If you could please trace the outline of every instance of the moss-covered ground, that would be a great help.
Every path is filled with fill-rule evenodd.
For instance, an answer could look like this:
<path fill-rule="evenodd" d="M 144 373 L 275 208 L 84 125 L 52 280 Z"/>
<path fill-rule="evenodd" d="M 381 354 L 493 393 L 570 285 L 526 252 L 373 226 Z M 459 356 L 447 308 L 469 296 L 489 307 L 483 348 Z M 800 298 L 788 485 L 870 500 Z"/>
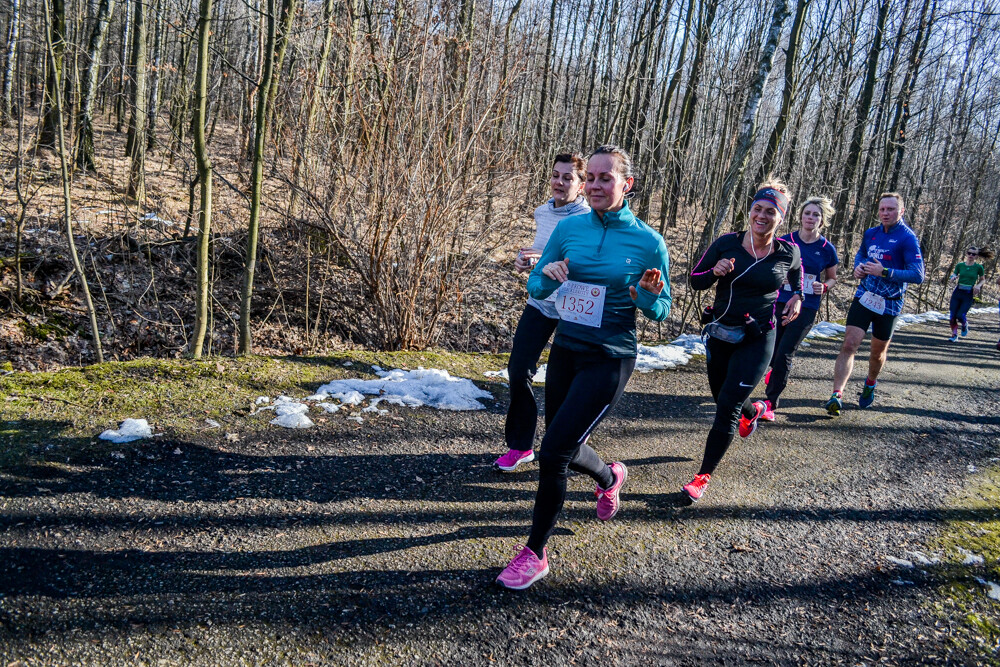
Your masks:
<path fill-rule="evenodd" d="M 978 580 L 1000 583 L 1000 468 L 995 467 L 978 473 L 973 482 L 954 502 L 948 513 L 949 519 L 944 530 L 931 548 L 943 554 L 945 559 L 936 573 L 942 580 L 935 605 L 942 622 L 952 627 L 959 653 L 978 658 L 974 662 L 979 664 L 1000 665 L 1000 601 L 988 597 L 989 588 Z M 963 564 L 969 553 L 983 557 L 983 564 Z"/>
<path fill-rule="evenodd" d="M 104 446 L 94 440 L 104 429 L 115 428 L 126 418 L 146 418 L 156 432 L 190 439 L 206 429 L 205 419 L 217 420 L 230 430 L 251 431 L 265 427 L 267 420 L 248 419 L 257 396 L 307 396 L 329 381 L 350 377 L 373 378 L 372 367 L 414 369 L 418 367 L 442 368 L 454 375 L 482 381 L 484 371 L 504 369 L 508 356 L 435 352 L 378 352 L 352 351 L 331 356 L 271 358 L 266 357 L 214 358 L 203 360 L 142 359 L 125 362 L 113 362 L 51 372 L 8 372 L 0 378 L 0 467 L 21 464 L 38 458 L 46 445 L 58 440 L 61 447 Z"/>

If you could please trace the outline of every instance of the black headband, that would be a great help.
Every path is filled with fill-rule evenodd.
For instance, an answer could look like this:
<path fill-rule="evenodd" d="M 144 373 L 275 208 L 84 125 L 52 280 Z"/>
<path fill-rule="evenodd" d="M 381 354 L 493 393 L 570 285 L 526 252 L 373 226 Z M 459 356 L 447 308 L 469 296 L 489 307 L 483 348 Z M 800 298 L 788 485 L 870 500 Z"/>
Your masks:
<path fill-rule="evenodd" d="M 762 200 L 772 203 L 784 218 L 789 202 L 788 197 L 783 193 L 773 188 L 763 188 L 757 192 L 754 196 L 751 206 L 756 202 Z"/>

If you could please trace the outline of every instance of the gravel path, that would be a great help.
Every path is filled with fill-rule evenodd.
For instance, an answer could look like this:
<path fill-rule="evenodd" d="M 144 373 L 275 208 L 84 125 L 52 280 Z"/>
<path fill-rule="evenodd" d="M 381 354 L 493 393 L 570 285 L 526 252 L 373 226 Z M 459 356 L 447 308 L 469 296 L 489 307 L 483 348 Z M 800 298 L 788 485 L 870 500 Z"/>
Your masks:
<path fill-rule="evenodd" d="M 945 519 L 964 517 L 947 503 L 961 490 L 970 464 L 985 466 L 1000 442 L 1000 365 L 994 316 L 976 318 L 969 339 L 950 345 L 944 324 L 907 327 L 897 333 L 874 407 L 864 412 L 855 407 L 865 363 L 858 364 L 842 418 L 829 420 L 823 411 L 839 341 L 818 341 L 803 351 L 777 422 L 734 444 L 701 502 L 688 508 L 677 491 L 696 472 L 713 410 L 701 361 L 679 370 L 634 376 L 621 404 L 591 442 L 603 456 L 627 462 L 631 473 L 619 517 L 606 525 L 596 520 L 590 479 L 573 477 L 565 513 L 550 546 L 551 575 L 527 592 L 500 591 L 492 581 L 527 533 L 537 471 L 501 476 L 488 465 L 500 450 L 505 393 L 491 384 L 500 401 L 484 413 L 455 413 L 397 408 L 360 426 L 342 419 L 307 431 L 268 430 L 264 439 L 142 442 L 119 447 L 124 458 L 61 459 L 0 475 L 0 665 L 22 664 L 597 664 L 901 664 L 976 661 L 957 652 L 931 604 L 941 596 L 933 571 L 904 570 L 887 559 L 923 550 Z"/>

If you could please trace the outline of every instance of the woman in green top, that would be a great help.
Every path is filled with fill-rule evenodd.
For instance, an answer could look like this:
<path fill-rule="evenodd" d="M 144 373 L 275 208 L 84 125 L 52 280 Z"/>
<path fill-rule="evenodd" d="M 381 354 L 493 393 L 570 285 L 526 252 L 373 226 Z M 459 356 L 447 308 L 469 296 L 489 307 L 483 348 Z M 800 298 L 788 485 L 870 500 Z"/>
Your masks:
<path fill-rule="evenodd" d="M 984 267 L 975 261 L 979 256 L 988 259 L 993 256 L 992 252 L 972 246 L 967 249 L 965 261 L 957 264 L 950 278 L 951 282 L 957 280 L 957 284 L 951 297 L 950 306 L 950 316 L 951 336 L 948 341 L 954 342 L 958 340 L 958 324 L 961 323 L 961 336 L 965 337 L 968 333 L 967 313 L 973 304 L 974 296 L 978 294 L 985 282 Z"/>

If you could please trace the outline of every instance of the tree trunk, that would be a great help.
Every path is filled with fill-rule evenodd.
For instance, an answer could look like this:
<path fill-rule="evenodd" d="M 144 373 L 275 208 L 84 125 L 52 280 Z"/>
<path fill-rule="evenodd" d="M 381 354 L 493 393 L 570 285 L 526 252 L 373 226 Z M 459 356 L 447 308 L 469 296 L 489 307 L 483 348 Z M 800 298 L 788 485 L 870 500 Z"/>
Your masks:
<path fill-rule="evenodd" d="M 847 208 L 854 186 L 854 178 L 860 164 L 866 123 L 870 112 L 877 76 L 877 67 L 882 47 L 882 40 L 891 0 L 883 0 L 879 6 L 874 36 L 867 58 L 866 75 L 856 110 L 855 122 L 847 158 L 842 175 L 840 190 L 836 202 L 836 213 L 829 232 L 832 242 L 836 247 L 844 229 L 845 221 L 849 219 Z M 848 255 L 844 252 L 845 260 Z"/>
<path fill-rule="evenodd" d="M 64 228 L 71 257 L 76 275 L 82 290 L 91 328 L 93 343 L 98 364 L 103 362 L 103 353 L 95 309 L 84 270 L 77 251 L 72 219 L 68 162 L 66 154 L 62 114 L 62 91 L 58 84 L 49 89 L 54 95 L 46 104 L 53 118 L 52 126 L 55 133 L 55 146 L 59 156 L 62 181 Z M 57 15 L 61 0 L 45 0 L 44 8 L 47 27 L 46 36 L 46 45 L 50 64 L 55 72 L 60 68 L 57 62 L 58 54 L 56 48 L 57 40 L 60 36 Z"/>
<path fill-rule="evenodd" d="M 666 203 L 661 205 L 660 229 L 662 233 L 665 226 L 674 227 L 676 222 L 682 178 L 683 160 L 686 155 L 691 137 L 691 125 L 694 119 L 697 101 L 697 91 L 711 31 L 720 0 L 705 0 L 705 15 L 701 17 L 696 39 L 696 50 L 690 73 L 667 168 L 667 182 L 664 194 Z M 663 212 L 668 210 L 669 214 L 665 217 Z"/>
<path fill-rule="evenodd" d="M 12 110 L 13 96 L 12 96 L 15 67 L 19 37 L 20 11 L 20 0 L 11 0 L 11 21 L 9 27 L 5 53 L 2 94 L 0 94 L 0 127 L 6 127 L 13 118 Z"/>
<path fill-rule="evenodd" d="M 129 18 L 132 14 L 132 3 L 139 0 L 124 0 L 122 19 L 120 53 L 121 73 L 115 107 L 116 117 L 116 132 L 121 132 L 125 122 L 126 112 L 126 104 L 131 76 L 128 65 L 130 58 L 131 31 L 132 23 Z"/>
<path fill-rule="evenodd" d="M 784 79 L 784 85 L 782 93 L 782 101 L 777 120 L 769 137 L 761 165 L 757 172 L 755 182 L 760 183 L 768 174 L 772 173 L 784 133 L 788 123 L 789 112 L 796 93 L 795 71 L 805 18 L 811 0 L 798 0 L 789 38 L 788 46 L 785 52 Z"/>
<path fill-rule="evenodd" d="M 197 252 L 196 316 L 194 332 L 191 342 L 191 355 L 197 359 L 202 357 L 207 326 L 210 314 L 209 283 L 209 255 L 212 209 L 212 188 L 213 168 L 208 153 L 205 138 L 205 128 L 208 100 L 209 43 L 211 32 L 211 19 L 213 0 L 200 0 L 198 26 L 198 57 L 195 90 L 195 109 L 192 125 L 197 166 L 201 190 Z"/>
<path fill-rule="evenodd" d="M 150 80 L 148 121 L 146 132 L 146 147 L 148 152 L 153 152 L 158 144 L 156 129 L 161 93 L 162 43 L 164 21 L 163 0 L 157 0 L 155 11 L 154 34 L 152 61 L 152 70 Z"/>
<path fill-rule="evenodd" d="M 538 118 L 536 128 L 536 150 L 540 149 L 543 145 L 543 134 L 545 126 L 545 119 L 548 91 L 548 86 L 552 57 L 552 48 L 556 19 L 557 0 L 550 0 L 550 8 L 548 30 L 546 42 L 546 48 L 543 60 L 543 68 L 541 94 L 540 93 Z"/>
<path fill-rule="evenodd" d="M 51 3 L 51 7 L 47 4 L 46 9 L 50 22 L 47 34 L 51 36 L 52 44 L 48 71 L 45 80 L 45 97 L 43 101 L 42 128 L 39 141 L 40 145 L 56 149 L 58 140 L 58 131 L 53 104 L 62 97 L 62 82 L 64 55 L 66 47 L 66 31 L 65 0 L 45 0 Z"/>
<path fill-rule="evenodd" d="M 242 355 L 250 354 L 252 350 L 250 324 L 254 274 L 258 241 L 263 173 L 264 151 L 268 117 L 268 95 L 263 93 L 271 88 L 273 79 L 277 78 L 274 69 L 276 56 L 275 47 L 276 33 L 275 0 L 266 0 L 266 37 L 264 65 L 258 89 L 262 93 L 257 95 L 257 106 L 255 114 L 255 134 L 251 178 L 251 200 L 246 263 L 241 297 L 238 353 Z"/>
<path fill-rule="evenodd" d="M 83 171 L 97 171 L 94 155 L 93 130 L 94 108 L 104 47 L 108 30 L 115 6 L 115 0 L 99 0 L 96 18 L 89 41 L 87 61 L 82 81 L 81 102 L 77 132 L 76 166 Z"/>
<path fill-rule="evenodd" d="M 145 161 L 147 116 L 148 104 L 146 90 L 147 78 L 147 57 L 146 40 L 148 19 L 146 9 L 148 0 L 135 0 L 132 70 L 134 74 L 131 118 L 129 124 L 127 147 L 131 160 L 131 165 L 126 193 L 128 197 L 136 201 L 140 207 L 144 205 L 146 196 L 145 179 Z"/>
<path fill-rule="evenodd" d="M 728 217 L 735 194 L 736 184 L 742 177 L 755 136 L 757 119 L 761 98 L 773 64 L 774 55 L 780 39 L 784 22 L 789 14 L 786 0 L 776 0 L 766 41 L 761 52 L 757 74 L 750 84 L 750 90 L 741 121 L 741 129 L 735 151 L 724 179 L 719 208 L 713 224 L 705 226 L 697 255 L 719 234 L 724 220 Z"/>

